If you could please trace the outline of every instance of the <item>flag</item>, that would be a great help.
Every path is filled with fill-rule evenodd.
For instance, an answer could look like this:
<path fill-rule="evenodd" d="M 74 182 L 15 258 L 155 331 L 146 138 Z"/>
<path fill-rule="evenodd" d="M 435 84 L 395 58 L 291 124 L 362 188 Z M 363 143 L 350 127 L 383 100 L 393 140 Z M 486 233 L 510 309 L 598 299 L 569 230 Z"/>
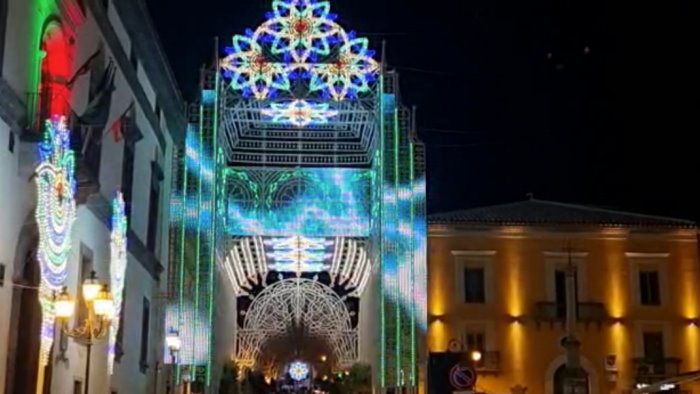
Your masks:
<path fill-rule="evenodd" d="M 77 79 L 83 75 L 87 74 L 93 67 L 94 63 L 102 53 L 102 45 L 99 45 L 95 53 L 88 58 L 83 64 L 69 80 L 66 84 L 68 88 L 71 88 Z"/>
<path fill-rule="evenodd" d="M 131 116 L 131 110 L 133 109 L 134 103 L 132 102 L 122 114 L 112 124 L 109 129 L 109 131 L 112 135 L 113 140 L 117 143 L 121 141 L 124 137 L 124 133 L 127 125 L 127 121 Z"/>

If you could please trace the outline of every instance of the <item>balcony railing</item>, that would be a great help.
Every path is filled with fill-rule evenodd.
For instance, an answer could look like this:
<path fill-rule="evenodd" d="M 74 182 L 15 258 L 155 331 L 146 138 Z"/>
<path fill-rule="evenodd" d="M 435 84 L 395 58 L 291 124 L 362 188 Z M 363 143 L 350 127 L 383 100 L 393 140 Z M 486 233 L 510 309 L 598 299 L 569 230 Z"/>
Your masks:
<path fill-rule="evenodd" d="M 500 352 L 496 351 L 483 351 L 481 360 L 475 362 L 475 368 L 477 372 L 482 373 L 496 373 L 500 372 Z"/>
<path fill-rule="evenodd" d="M 577 321 L 586 324 L 592 323 L 601 324 L 609 318 L 608 314 L 603 303 L 595 302 L 578 302 L 576 308 L 576 313 Z M 564 322 L 566 319 L 566 305 L 561 303 L 551 302 L 536 302 L 534 315 L 536 322 Z"/>
<path fill-rule="evenodd" d="M 99 176 L 101 161 L 101 152 L 102 128 L 94 126 L 81 125 L 75 126 L 71 129 L 71 144 L 75 153 L 76 161 L 76 169 L 75 174 L 77 186 L 77 192 L 76 201 L 83 204 L 91 194 L 96 194 L 99 190 Z"/>
<path fill-rule="evenodd" d="M 669 357 L 661 358 L 654 358 L 643 357 L 639 358 L 633 358 L 633 363 L 636 383 L 640 384 L 649 384 L 667 379 L 676 376 L 680 373 L 680 365 L 682 361 L 680 358 L 673 358 Z"/>

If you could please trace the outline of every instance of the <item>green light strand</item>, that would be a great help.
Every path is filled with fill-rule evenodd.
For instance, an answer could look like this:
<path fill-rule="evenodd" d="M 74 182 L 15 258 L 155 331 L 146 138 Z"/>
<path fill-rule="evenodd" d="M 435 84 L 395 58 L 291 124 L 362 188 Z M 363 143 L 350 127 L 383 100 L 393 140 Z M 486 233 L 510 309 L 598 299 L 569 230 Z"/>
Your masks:
<path fill-rule="evenodd" d="M 401 386 L 402 357 L 401 352 L 401 309 L 399 300 L 401 299 L 401 288 L 402 282 L 400 276 L 400 271 L 399 267 L 400 263 L 401 247 L 401 242 L 396 242 L 394 246 L 396 262 L 396 267 L 398 278 L 397 285 L 394 290 L 396 303 L 395 308 L 396 328 L 395 326 L 396 344 L 396 361 L 395 359 L 396 366 L 395 377 L 397 382 L 397 386 Z M 393 123 L 394 141 L 394 193 L 396 194 L 394 208 L 395 208 L 394 225 L 398 227 L 400 220 L 400 206 L 399 187 L 400 183 L 399 178 L 400 174 L 399 155 L 399 118 L 397 105 L 394 109 Z"/>
<path fill-rule="evenodd" d="M 212 151 L 215 164 L 214 172 L 215 176 L 213 183 L 212 216 L 211 240 L 216 240 L 216 226 L 218 222 L 218 215 L 215 214 L 217 205 L 218 193 L 217 194 L 218 187 L 217 182 L 219 178 L 220 174 L 219 156 L 217 155 L 218 147 L 218 135 L 219 83 L 220 74 L 216 71 L 215 76 L 215 95 L 213 112 L 214 112 Z M 211 250 L 209 280 L 210 280 L 209 309 L 209 329 L 210 335 L 209 358 L 209 362 L 207 370 L 207 385 L 211 385 L 212 366 L 213 362 L 214 338 L 214 320 L 213 309 L 214 303 L 215 281 L 214 275 L 215 269 L 216 252 L 214 244 L 210 245 Z"/>
<path fill-rule="evenodd" d="M 186 229 L 186 216 L 184 211 L 185 207 L 184 201 L 187 201 L 188 173 L 185 163 L 184 150 L 181 164 L 180 162 L 183 174 L 183 195 L 182 199 L 183 203 L 183 214 L 181 220 L 182 225 L 181 228 L 180 253 L 179 276 L 178 325 L 179 331 L 184 325 L 183 319 L 184 301 L 185 266 L 185 251 Z M 181 368 L 179 362 L 176 367 L 176 382 L 180 381 Z"/>
<path fill-rule="evenodd" d="M 409 174 L 410 180 L 409 184 L 411 188 L 410 211 L 410 225 L 411 231 L 410 260 L 412 265 L 411 269 L 410 294 L 415 295 L 416 264 L 415 243 L 415 225 L 414 221 L 415 211 L 415 205 L 414 184 L 415 180 L 414 173 L 415 168 L 414 163 L 414 143 L 409 143 Z M 415 300 L 412 301 L 411 308 L 411 366 L 411 385 L 415 387 L 416 383 L 417 368 L 416 359 L 416 316 L 416 311 Z"/>
<path fill-rule="evenodd" d="M 380 89 L 380 144 L 378 165 L 379 179 L 378 191 L 379 195 L 378 199 L 379 203 L 379 234 L 378 238 L 380 251 L 379 256 L 380 264 L 384 265 L 384 215 L 385 213 L 383 208 L 384 172 L 383 166 L 385 145 L 384 92 L 384 77 L 383 72 L 379 79 Z M 380 387 L 385 389 L 386 385 L 386 322 L 386 311 L 384 287 L 383 269 L 380 265 L 379 276 L 380 302 Z"/>
<path fill-rule="evenodd" d="M 195 292 L 194 296 L 195 302 L 195 306 L 194 310 L 199 313 L 200 297 L 200 274 L 201 260 L 202 216 L 200 211 L 197 217 L 196 248 L 195 269 L 194 275 L 195 277 Z M 198 169 L 197 204 L 198 209 L 201 210 L 202 204 L 203 174 L 203 166 L 201 161 L 197 161 Z M 204 154 L 203 135 L 204 128 L 203 127 L 203 104 L 200 104 L 199 111 L 199 151 L 198 153 L 200 156 Z M 200 338 L 199 325 L 196 325 L 194 329 L 194 338 Z"/>

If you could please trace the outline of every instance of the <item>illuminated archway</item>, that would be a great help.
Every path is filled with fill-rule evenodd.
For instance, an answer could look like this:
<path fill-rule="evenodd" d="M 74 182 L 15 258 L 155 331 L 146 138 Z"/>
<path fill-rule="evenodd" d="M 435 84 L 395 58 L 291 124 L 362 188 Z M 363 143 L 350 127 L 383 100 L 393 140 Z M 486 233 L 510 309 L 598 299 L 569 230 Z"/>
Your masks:
<path fill-rule="evenodd" d="M 340 367 L 348 367 L 357 360 L 357 331 L 353 328 L 350 314 L 342 299 L 329 287 L 317 281 L 304 278 L 293 278 L 280 281 L 266 288 L 257 296 L 246 313 L 243 328 L 239 333 L 237 341 L 237 360 L 242 366 L 253 367 L 259 359 L 261 350 L 265 342 L 285 334 L 290 326 L 303 325 L 311 336 L 325 338 L 333 350 L 335 360 Z"/>

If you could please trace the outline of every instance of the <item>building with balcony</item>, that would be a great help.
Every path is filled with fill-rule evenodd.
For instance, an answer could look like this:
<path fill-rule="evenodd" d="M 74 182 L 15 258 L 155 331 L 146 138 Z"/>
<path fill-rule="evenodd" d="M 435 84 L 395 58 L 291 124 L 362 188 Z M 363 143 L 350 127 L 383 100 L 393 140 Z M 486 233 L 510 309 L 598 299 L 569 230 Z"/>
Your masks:
<path fill-rule="evenodd" d="M 530 199 L 522 202 L 433 215 L 429 222 L 428 347 L 431 352 L 480 350 L 484 356 L 477 364 L 477 392 L 504 394 L 509 393 L 548 394 L 563 393 L 562 380 L 566 356 L 562 342 L 565 336 L 566 296 L 566 269 L 573 265 L 575 272 L 576 335 L 581 342 L 581 364 L 588 376 L 589 394 L 628 393 L 636 388 L 700 369 L 700 326 L 698 243 L 696 224 L 688 221 Z M 670 387 L 679 392 L 697 392 L 700 388 L 696 382 Z"/>
<path fill-rule="evenodd" d="M 146 393 L 163 386 L 162 368 L 163 306 L 167 262 L 170 174 L 173 146 L 183 141 L 185 126 L 184 107 L 142 0 L 4 0 L 0 2 L 0 206 L 4 209 L 0 217 L 0 393 L 34 393 L 39 372 L 44 375 L 44 392 L 63 393 Z M 43 138 L 46 120 L 54 116 L 65 117 L 75 158 L 75 218 L 70 235 L 70 251 L 65 262 L 67 276 L 63 281 L 72 295 L 80 294 L 80 283 L 94 270 L 104 283 L 110 280 L 110 241 L 112 200 L 117 192 L 123 193 L 128 224 L 124 301 L 117 335 L 114 368 L 111 377 L 107 370 L 107 339 L 93 346 L 89 389 L 84 387 L 86 347 L 55 330 L 48 366 L 39 371 L 40 336 L 50 335 L 42 331 L 42 312 L 38 299 L 38 287 L 43 274 L 37 254 L 41 230 L 37 221 L 37 201 L 36 170 L 39 163 L 38 143 Z M 75 321 L 86 312 L 79 306 Z"/>

